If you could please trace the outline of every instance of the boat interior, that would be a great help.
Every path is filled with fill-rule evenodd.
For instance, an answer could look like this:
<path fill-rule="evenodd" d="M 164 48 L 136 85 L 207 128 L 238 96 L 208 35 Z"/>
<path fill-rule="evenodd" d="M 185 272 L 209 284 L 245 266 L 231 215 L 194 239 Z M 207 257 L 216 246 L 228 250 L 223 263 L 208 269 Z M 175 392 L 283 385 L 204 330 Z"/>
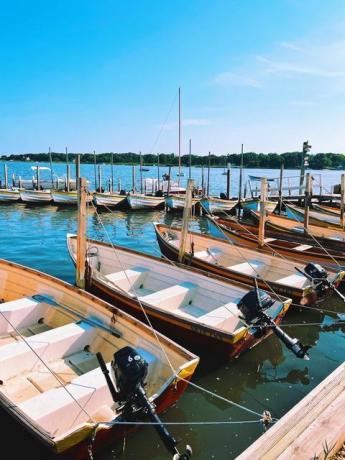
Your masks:
<path fill-rule="evenodd" d="M 286 260 L 253 250 L 233 245 L 228 242 L 194 233 L 189 233 L 186 250 L 187 254 L 191 252 L 191 242 L 193 245 L 194 257 L 211 264 L 225 268 L 230 271 L 253 277 L 259 275 L 267 281 L 273 282 L 302 289 L 310 286 L 309 280 L 295 269 L 296 266 L 303 270 L 304 266 L 293 261 Z M 158 226 L 158 230 L 163 237 L 173 246 L 178 250 L 180 243 L 180 231 L 176 229 L 169 229 L 162 226 Z"/>
<path fill-rule="evenodd" d="M 146 390 L 149 396 L 160 393 L 167 384 L 174 376 L 159 345 L 150 331 L 140 323 L 123 313 L 116 312 L 116 321 L 114 322 L 114 312 L 105 308 L 98 299 L 96 305 L 90 296 L 75 294 L 75 290 L 66 288 L 63 282 L 58 288 L 53 286 L 51 281 L 45 285 L 37 274 L 31 277 L 19 272 L 4 270 L 0 264 L 0 397 L 9 407 L 13 407 L 55 439 L 61 439 L 88 423 L 110 421 L 116 417 L 116 410 L 104 376 L 99 366 L 96 353 L 101 352 L 108 368 L 115 352 L 126 346 L 134 347 L 149 364 Z M 192 356 L 166 339 L 160 338 L 174 369 L 181 369 Z"/>
<path fill-rule="evenodd" d="M 119 248 L 115 251 L 112 246 L 89 240 L 88 247 L 88 259 L 92 269 L 92 277 L 116 291 L 124 293 L 128 296 L 136 297 L 147 304 L 169 314 L 219 330 L 226 334 L 233 335 L 243 333 L 244 323 L 238 318 L 241 314 L 238 308 L 238 303 L 246 293 L 248 289 L 239 285 L 227 283 L 214 278 L 209 278 L 187 269 L 185 270 L 166 263 L 156 258 L 149 257 Z M 74 261 L 76 256 L 76 237 L 70 236 L 68 243 L 70 252 Z M 275 303 L 268 311 L 274 318 L 281 307 L 281 301 Z"/>

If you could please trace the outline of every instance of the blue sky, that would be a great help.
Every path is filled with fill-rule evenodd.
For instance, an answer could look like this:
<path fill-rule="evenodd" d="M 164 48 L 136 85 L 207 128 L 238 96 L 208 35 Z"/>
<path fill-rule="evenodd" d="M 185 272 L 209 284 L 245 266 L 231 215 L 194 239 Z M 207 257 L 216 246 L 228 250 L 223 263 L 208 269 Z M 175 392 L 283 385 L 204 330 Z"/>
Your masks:
<path fill-rule="evenodd" d="M 49 145 L 56 151 L 62 151 L 67 144 L 70 151 L 119 151 L 168 152 L 177 151 L 177 90 L 182 87 L 182 152 L 187 153 L 188 138 L 192 138 L 193 151 L 200 154 L 237 152 L 243 142 L 246 151 L 281 152 L 299 149 L 303 141 L 308 139 L 315 152 L 345 152 L 345 1 L 341 0 L 188 0 L 94 1 L 86 0 L 30 1 L 2 2 L 0 24 L 0 153 L 47 151 Z"/>

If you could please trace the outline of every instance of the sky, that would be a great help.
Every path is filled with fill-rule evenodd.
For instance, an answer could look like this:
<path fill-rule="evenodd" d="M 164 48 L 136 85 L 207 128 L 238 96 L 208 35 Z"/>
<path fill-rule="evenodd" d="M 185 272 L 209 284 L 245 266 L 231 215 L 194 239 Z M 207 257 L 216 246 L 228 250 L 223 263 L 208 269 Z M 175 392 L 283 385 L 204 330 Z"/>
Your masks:
<path fill-rule="evenodd" d="M 182 154 L 188 153 L 188 141 L 192 138 L 192 151 L 196 154 L 222 154 L 238 152 L 243 142 L 245 151 L 280 152 L 301 150 L 303 141 L 308 140 L 314 152 L 345 152 L 345 0 L 131 0 L 59 0 L 54 2 L 18 0 L 11 2 L 0 0 L 0 153 L 46 152 L 49 146 L 55 151 L 64 151 L 66 145 L 71 152 L 178 152 L 178 87 L 181 87 Z"/>

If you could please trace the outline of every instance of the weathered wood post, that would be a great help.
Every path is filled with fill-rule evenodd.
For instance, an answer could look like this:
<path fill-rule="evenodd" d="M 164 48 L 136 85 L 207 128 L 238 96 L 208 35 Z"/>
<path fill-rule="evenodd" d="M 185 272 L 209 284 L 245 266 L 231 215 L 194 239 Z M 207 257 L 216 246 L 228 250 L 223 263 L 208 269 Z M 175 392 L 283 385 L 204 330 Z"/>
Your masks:
<path fill-rule="evenodd" d="M 227 199 L 230 200 L 231 196 L 231 164 L 229 163 L 227 163 Z"/>
<path fill-rule="evenodd" d="M 260 205 L 260 210 L 259 231 L 259 247 L 263 247 L 265 243 L 265 232 L 266 212 L 267 190 L 267 179 L 268 178 L 264 177 L 261 180 L 261 184 Z"/>
<path fill-rule="evenodd" d="M 4 173 L 5 185 L 5 189 L 8 189 L 8 171 L 7 164 L 4 164 Z"/>
<path fill-rule="evenodd" d="M 178 260 L 181 264 L 183 262 L 186 246 L 188 233 L 189 221 L 191 217 L 192 201 L 192 192 L 194 184 L 192 179 L 188 179 L 186 192 L 184 208 L 183 213 L 183 217 L 181 235 L 180 245 L 179 249 Z"/>
<path fill-rule="evenodd" d="M 87 182 L 85 178 L 79 178 L 78 185 L 78 223 L 77 246 L 76 275 L 76 283 L 79 288 L 85 289 L 85 280 L 86 258 L 86 211 L 87 189 Z"/>

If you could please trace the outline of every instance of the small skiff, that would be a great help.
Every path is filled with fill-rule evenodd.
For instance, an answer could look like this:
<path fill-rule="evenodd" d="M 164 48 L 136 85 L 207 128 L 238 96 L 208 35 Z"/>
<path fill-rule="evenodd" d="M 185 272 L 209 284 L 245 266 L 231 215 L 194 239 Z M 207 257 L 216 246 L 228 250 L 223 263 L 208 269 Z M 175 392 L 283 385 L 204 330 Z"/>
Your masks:
<path fill-rule="evenodd" d="M 304 231 L 303 222 L 298 222 L 294 219 L 291 219 L 287 217 L 275 215 L 270 213 L 266 221 L 266 233 L 268 237 L 276 237 L 289 240 L 302 242 L 308 244 L 317 244 L 314 239 L 316 238 L 319 243 L 327 249 L 332 249 L 340 251 L 344 251 L 345 236 L 345 232 L 339 229 L 323 227 L 310 224 L 308 227 L 308 232 L 314 236 L 314 238 Z M 252 215 L 255 220 L 259 220 L 259 213 L 252 212 Z"/>
<path fill-rule="evenodd" d="M 340 220 L 340 216 L 333 215 L 329 215 L 310 209 L 309 210 L 309 222 L 314 225 L 328 228 L 337 229 L 341 230 Z M 294 219 L 303 223 L 304 221 L 305 209 L 290 204 L 286 204 L 286 209 L 287 217 Z"/>
<path fill-rule="evenodd" d="M 52 201 L 52 195 L 50 190 L 20 190 L 20 197 L 23 202 L 30 203 L 48 203 Z"/>
<path fill-rule="evenodd" d="M 259 230 L 257 226 L 240 223 L 230 218 L 212 217 L 208 216 L 211 222 L 218 226 L 229 236 L 232 241 L 247 248 L 254 249 L 274 255 L 277 253 L 281 254 L 285 257 L 302 262 L 315 262 L 336 269 L 338 266 L 334 259 L 338 262 L 339 265 L 345 268 L 345 246 L 343 251 L 337 251 L 330 249 L 324 250 L 314 242 L 314 244 L 304 244 L 294 241 L 288 241 L 278 237 L 277 238 L 265 237 L 265 245 L 261 248 L 258 247 L 258 238 Z"/>
<path fill-rule="evenodd" d="M 142 194 L 135 194 L 131 193 L 127 195 L 127 201 L 130 208 L 134 210 L 149 209 L 156 209 L 164 207 L 164 197 L 160 197 L 150 196 Z"/>
<path fill-rule="evenodd" d="M 51 193 L 54 203 L 58 205 L 77 205 L 78 203 L 78 192 L 76 191 L 61 191 L 53 190 Z M 87 198 L 87 202 L 91 202 L 92 200 L 92 194 L 88 194 Z"/>
<path fill-rule="evenodd" d="M 8 189 L 0 189 L 0 202 L 12 202 L 20 200 L 20 194 L 18 190 Z"/>
<path fill-rule="evenodd" d="M 280 295 L 286 296 L 303 305 L 308 304 L 314 304 L 317 300 L 330 294 L 332 290 L 328 285 L 329 281 L 336 288 L 344 277 L 345 271 L 335 272 L 330 269 L 326 275 L 323 285 L 317 285 L 317 277 L 313 283 L 302 273 L 306 270 L 305 266 L 290 260 L 286 260 L 243 247 L 237 247 L 224 240 L 196 233 L 189 232 L 186 247 L 185 263 L 218 275 L 253 286 L 256 278 L 260 288 L 270 290 Z M 172 260 L 178 260 L 181 232 L 180 228 L 174 228 L 161 224 L 155 224 L 156 235 L 162 254 Z"/>
<path fill-rule="evenodd" d="M 103 372 L 109 370 L 119 377 L 120 355 L 129 359 L 133 350 L 147 373 L 145 390 L 148 398 L 156 405 L 157 413 L 165 410 L 177 401 L 186 388 L 198 363 L 198 358 L 164 336 L 158 334 L 160 345 L 154 332 L 148 327 L 122 311 L 99 299 L 66 283 L 45 274 L 4 260 L 0 260 L 0 365 L 0 405 L 12 418 L 16 420 L 51 451 L 69 459 L 90 458 L 87 450 L 92 434 L 97 432 L 92 451 L 123 439 L 124 432 L 133 427 L 138 420 L 149 420 L 138 404 L 139 411 L 133 415 L 133 426 L 127 428 L 118 422 L 126 421 L 130 403 L 126 399 L 131 386 L 123 386 L 124 380 L 116 382 L 121 392 L 118 403 L 114 401 Z M 105 364 L 102 372 L 96 353 L 101 353 Z M 5 444 L 8 440 L 2 439 L 2 449 L 6 452 Z M 172 364 L 174 372 L 168 364 L 164 352 Z M 122 371 L 122 378 L 126 378 L 126 371 Z"/>
<path fill-rule="evenodd" d="M 241 205 L 244 210 L 249 211 L 260 211 L 260 205 L 261 201 L 258 199 L 249 199 L 241 201 Z M 277 202 L 271 201 L 266 201 L 265 204 L 265 209 L 269 212 L 273 212 L 277 206 Z"/>
<path fill-rule="evenodd" d="M 141 303 L 154 326 L 174 339 L 194 347 L 199 351 L 205 352 L 211 349 L 225 357 L 234 358 L 239 356 L 242 352 L 258 343 L 268 332 L 257 336 L 255 328 L 247 327 L 240 317 L 239 303 L 248 292 L 248 287 L 240 283 L 231 283 L 224 278 L 208 276 L 198 270 L 175 265 L 170 262 L 126 248 L 111 245 L 100 241 L 87 240 L 89 274 L 88 289 L 129 312 L 143 318 Z M 279 300 L 273 295 L 274 302 L 267 312 L 276 323 L 280 323 L 291 302 L 290 298 Z M 68 247 L 72 260 L 76 262 L 76 236 L 68 235 Z"/>
<path fill-rule="evenodd" d="M 338 220 L 340 217 L 340 208 L 333 207 L 319 204 L 317 203 L 312 203 L 312 208 L 322 213 L 334 216 L 338 216 Z"/>
<path fill-rule="evenodd" d="M 202 199 L 201 199 L 200 203 L 203 208 L 210 214 L 219 213 L 225 212 L 226 213 L 230 211 L 237 205 L 238 201 L 236 200 L 228 200 L 215 197 L 206 197 Z"/>
<path fill-rule="evenodd" d="M 181 211 L 184 209 L 185 203 L 185 195 L 170 195 L 165 197 L 165 200 L 166 208 L 171 211 Z M 195 207 L 195 205 L 201 200 L 197 198 L 196 198 L 192 198 L 192 206 Z"/>
<path fill-rule="evenodd" d="M 94 202 L 96 206 L 113 207 L 122 207 L 127 204 L 127 196 L 122 194 L 117 193 L 105 192 L 102 193 L 98 192 L 94 192 L 93 196 Z"/>

